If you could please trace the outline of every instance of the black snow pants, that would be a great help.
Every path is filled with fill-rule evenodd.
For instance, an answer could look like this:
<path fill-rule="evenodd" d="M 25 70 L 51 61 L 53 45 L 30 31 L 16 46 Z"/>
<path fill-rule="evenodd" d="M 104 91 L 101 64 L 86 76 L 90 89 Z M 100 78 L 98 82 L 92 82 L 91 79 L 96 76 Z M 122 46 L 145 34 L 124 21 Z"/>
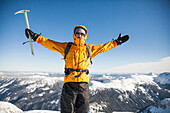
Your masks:
<path fill-rule="evenodd" d="M 61 113 L 88 113 L 89 107 L 89 88 L 88 83 L 65 83 L 63 86 L 61 97 L 60 105 L 61 109 Z"/>

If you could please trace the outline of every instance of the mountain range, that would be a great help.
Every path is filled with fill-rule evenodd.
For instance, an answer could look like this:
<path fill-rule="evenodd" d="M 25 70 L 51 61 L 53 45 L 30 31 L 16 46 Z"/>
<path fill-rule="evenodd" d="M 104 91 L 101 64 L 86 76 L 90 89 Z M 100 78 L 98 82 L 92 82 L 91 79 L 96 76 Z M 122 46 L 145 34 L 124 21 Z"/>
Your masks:
<path fill-rule="evenodd" d="M 90 89 L 90 113 L 103 112 L 109 113 L 114 112 L 149 112 L 153 111 L 157 108 L 161 109 L 165 111 L 169 111 L 170 107 L 170 99 L 169 101 L 170 95 L 170 73 L 166 72 L 159 74 L 150 73 L 148 74 L 144 73 L 134 74 L 135 73 L 127 74 L 93 74 L 89 75 L 90 77 L 90 81 L 89 85 Z M 23 111 L 38 110 L 47 110 L 60 111 L 60 96 L 62 91 L 62 87 L 64 82 L 64 75 L 59 73 L 39 72 L 0 72 L 0 101 L 10 102 Z"/>

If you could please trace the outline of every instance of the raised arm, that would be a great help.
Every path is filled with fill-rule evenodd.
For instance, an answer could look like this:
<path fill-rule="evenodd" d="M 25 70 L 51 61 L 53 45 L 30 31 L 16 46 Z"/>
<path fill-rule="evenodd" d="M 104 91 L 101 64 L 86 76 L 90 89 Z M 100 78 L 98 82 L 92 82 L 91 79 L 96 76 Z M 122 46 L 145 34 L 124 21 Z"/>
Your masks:
<path fill-rule="evenodd" d="M 25 34 L 27 37 L 28 39 L 28 32 L 30 34 L 31 38 L 39 44 L 40 44 L 45 47 L 49 49 L 50 50 L 57 52 L 58 52 L 63 56 L 64 56 L 64 52 L 66 47 L 68 43 L 64 42 L 66 43 L 57 42 L 49 39 L 45 37 L 41 36 L 38 34 L 33 32 L 29 29 L 25 29 Z"/>
<path fill-rule="evenodd" d="M 92 58 L 93 58 L 100 53 L 108 51 L 114 48 L 119 45 L 120 45 L 125 42 L 130 38 L 128 37 L 130 36 L 126 35 L 122 37 L 121 38 L 121 34 L 120 33 L 118 38 L 119 39 L 117 39 L 113 41 L 108 42 L 108 43 L 96 45 L 88 44 L 88 45 L 90 48 L 92 52 Z"/>

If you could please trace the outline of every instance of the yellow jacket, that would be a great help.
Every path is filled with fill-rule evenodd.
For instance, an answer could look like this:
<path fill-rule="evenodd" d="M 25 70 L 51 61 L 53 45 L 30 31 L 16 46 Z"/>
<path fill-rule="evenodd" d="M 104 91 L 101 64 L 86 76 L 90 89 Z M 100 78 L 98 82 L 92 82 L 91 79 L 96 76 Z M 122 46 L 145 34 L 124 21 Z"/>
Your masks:
<path fill-rule="evenodd" d="M 83 26 L 79 25 L 74 28 L 73 33 L 74 43 L 72 44 L 70 49 L 66 57 L 65 62 L 65 68 L 78 69 L 83 70 L 88 69 L 90 62 L 90 57 L 89 59 L 88 56 L 88 50 L 85 44 L 85 41 L 87 37 L 87 33 L 85 37 L 86 38 L 81 39 L 76 37 L 74 33 L 75 28 L 79 27 L 83 27 L 86 31 L 87 32 L 88 32 L 86 28 Z M 54 41 L 41 36 L 39 36 L 36 40 L 38 44 L 40 44 L 45 47 L 53 51 L 58 52 L 64 57 L 66 47 L 67 47 L 68 42 L 64 42 L 64 43 Z M 112 49 L 113 48 L 117 46 L 117 45 L 116 41 L 110 41 L 110 42 L 103 44 L 96 45 L 90 44 L 86 44 L 90 47 L 92 54 L 91 58 L 93 58 L 100 53 L 105 52 Z M 78 72 L 74 71 L 68 75 L 64 77 L 64 83 L 71 82 L 85 82 L 89 83 L 89 76 L 84 72 Z M 77 76 L 80 75 L 82 75 L 78 77 L 74 77 Z M 88 60 L 85 59 L 87 59 L 88 57 Z"/>

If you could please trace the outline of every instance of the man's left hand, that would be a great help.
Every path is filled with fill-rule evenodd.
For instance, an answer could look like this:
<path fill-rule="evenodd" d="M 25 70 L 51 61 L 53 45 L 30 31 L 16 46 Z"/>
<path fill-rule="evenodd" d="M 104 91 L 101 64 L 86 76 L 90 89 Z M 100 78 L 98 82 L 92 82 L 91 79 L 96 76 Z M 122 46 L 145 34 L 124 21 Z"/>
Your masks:
<path fill-rule="evenodd" d="M 129 35 L 121 36 L 121 34 L 120 32 L 118 39 L 114 40 L 117 42 L 117 45 L 120 45 L 125 42 L 129 39 Z"/>

